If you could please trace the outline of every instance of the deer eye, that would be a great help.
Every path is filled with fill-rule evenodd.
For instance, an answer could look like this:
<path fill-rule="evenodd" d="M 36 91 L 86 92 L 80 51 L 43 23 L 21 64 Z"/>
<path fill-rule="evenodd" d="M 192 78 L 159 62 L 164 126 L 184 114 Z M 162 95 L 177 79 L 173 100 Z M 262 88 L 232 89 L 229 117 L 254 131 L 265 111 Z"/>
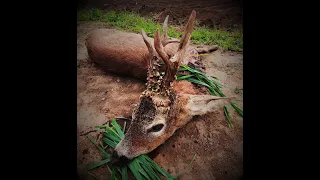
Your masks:
<path fill-rule="evenodd" d="M 163 124 L 158 124 L 154 126 L 148 131 L 153 132 L 157 132 L 161 130 L 164 126 Z"/>

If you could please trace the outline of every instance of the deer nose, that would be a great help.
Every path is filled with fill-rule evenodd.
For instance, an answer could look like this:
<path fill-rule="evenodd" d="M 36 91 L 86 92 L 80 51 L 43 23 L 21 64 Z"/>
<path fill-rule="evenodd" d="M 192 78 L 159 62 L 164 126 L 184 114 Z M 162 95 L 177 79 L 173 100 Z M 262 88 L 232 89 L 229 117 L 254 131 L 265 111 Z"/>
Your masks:
<path fill-rule="evenodd" d="M 118 154 L 115 150 L 112 154 L 112 156 L 110 158 L 110 162 L 112 165 L 120 167 L 125 165 L 130 161 L 127 157 L 123 156 L 118 156 Z"/>

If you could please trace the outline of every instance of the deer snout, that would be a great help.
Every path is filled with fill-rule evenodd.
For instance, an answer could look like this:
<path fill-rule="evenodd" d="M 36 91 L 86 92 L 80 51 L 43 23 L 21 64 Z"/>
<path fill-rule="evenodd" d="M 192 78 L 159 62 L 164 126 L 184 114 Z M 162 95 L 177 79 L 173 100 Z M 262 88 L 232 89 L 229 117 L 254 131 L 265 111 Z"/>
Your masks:
<path fill-rule="evenodd" d="M 122 156 L 119 156 L 117 151 L 115 151 L 112 154 L 111 158 L 110 156 L 110 163 L 113 165 L 120 167 L 125 165 L 131 160 L 126 157 L 127 156 L 120 155 Z"/>

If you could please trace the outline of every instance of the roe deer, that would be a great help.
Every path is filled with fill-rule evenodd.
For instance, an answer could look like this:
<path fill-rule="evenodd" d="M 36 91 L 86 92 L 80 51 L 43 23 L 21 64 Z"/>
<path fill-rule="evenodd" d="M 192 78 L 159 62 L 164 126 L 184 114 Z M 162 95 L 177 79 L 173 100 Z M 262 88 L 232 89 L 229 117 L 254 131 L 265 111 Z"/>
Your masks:
<path fill-rule="evenodd" d="M 229 102 L 231 98 L 211 96 L 212 95 L 198 95 L 185 93 L 179 90 L 184 88 L 174 85 L 176 74 L 186 52 L 188 48 L 189 42 L 193 28 L 193 24 L 195 20 L 196 12 L 193 10 L 185 27 L 184 33 L 178 44 L 176 39 L 169 38 L 166 33 L 166 19 L 162 36 L 160 37 L 158 30 L 155 31 L 153 40 L 147 36 L 143 29 L 141 31 L 142 39 L 146 48 L 141 48 L 141 41 L 136 42 L 132 41 L 127 44 L 123 44 L 124 47 L 113 52 L 106 48 L 95 46 L 91 35 L 87 42 L 88 51 L 94 61 L 102 63 L 110 69 L 116 69 L 116 71 L 130 71 L 129 74 L 143 77 L 144 72 L 140 72 L 146 60 L 147 66 L 145 74 L 147 81 L 147 89 L 143 91 L 140 97 L 140 101 L 133 111 L 132 116 L 132 121 L 128 130 L 124 137 L 115 148 L 114 155 L 118 157 L 117 159 L 128 160 L 142 154 L 146 154 L 150 152 L 166 141 L 175 131 L 184 125 L 196 115 L 203 115 Z M 170 44 L 176 44 L 176 50 L 172 51 L 169 47 Z M 112 62 L 106 63 L 108 58 L 115 59 L 116 62 Z M 164 68 L 164 73 L 160 73 L 161 68 Z M 104 40 L 94 39 L 97 41 L 101 42 Z M 129 45 L 134 47 L 126 49 Z M 142 54 L 146 49 L 147 53 Z M 122 61 L 119 57 L 123 57 Z M 162 66 L 160 62 L 164 63 Z M 167 50 L 164 46 L 168 47 Z"/>
<path fill-rule="evenodd" d="M 138 78 L 144 81 L 147 76 L 147 63 L 149 60 L 149 52 L 140 34 L 119 31 L 114 29 L 98 29 L 91 32 L 86 39 L 85 44 L 87 48 L 88 54 L 92 62 L 93 62 L 101 68 L 110 73 Z M 179 40 L 167 36 L 167 30 L 169 14 L 163 23 L 162 46 L 164 46 L 164 50 L 169 56 L 173 56 L 177 52 L 179 45 Z M 188 56 L 183 58 L 182 62 L 186 64 L 190 63 L 197 66 L 196 62 L 200 59 L 197 53 L 204 53 L 216 50 L 218 46 L 206 46 L 190 47 L 187 47 Z M 154 39 L 147 37 L 146 39 L 150 41 L 151 47 L 154 43 Z"/>

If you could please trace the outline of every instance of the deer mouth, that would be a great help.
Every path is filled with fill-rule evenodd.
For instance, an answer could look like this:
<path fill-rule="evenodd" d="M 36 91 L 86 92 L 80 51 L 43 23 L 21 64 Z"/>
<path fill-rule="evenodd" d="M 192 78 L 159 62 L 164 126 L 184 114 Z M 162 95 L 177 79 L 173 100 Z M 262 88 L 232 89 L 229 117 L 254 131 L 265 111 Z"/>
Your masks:
<path fill-rule="evenodd" d="M 121 167 L 127 165 L 131 160 L 125 156 L 118 156 L 118 154 L 115 150 L 110 158 L 110 163 L 115 166 Z"/>

